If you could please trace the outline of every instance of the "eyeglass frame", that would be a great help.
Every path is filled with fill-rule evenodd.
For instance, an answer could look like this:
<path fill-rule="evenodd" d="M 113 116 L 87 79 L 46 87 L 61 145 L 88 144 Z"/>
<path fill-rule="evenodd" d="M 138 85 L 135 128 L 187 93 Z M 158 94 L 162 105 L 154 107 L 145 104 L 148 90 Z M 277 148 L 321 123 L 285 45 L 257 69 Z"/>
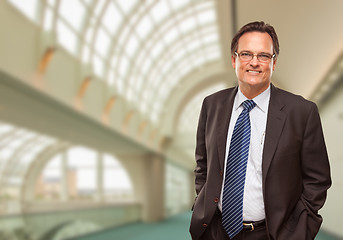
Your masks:
<path fill-rule="evenodd" d="M 250 60 L 242 60 L 247 62 L 253 60 L 254 57 L 256 56 L 256 57 L 259 62 L 266 63 L 270 62 L 276 55 L 274 52 L 274 54 L 270 56 L 270 59 L 266 61 L 262 61 L 259 59 L 259 55 L 263 53 L 252 54 L 254 53 L 248 51 L 244 51 L 242 52 L 251 53 L 252 55 L 252 56 Z M 235 53 L 237 57 L 241 58 L 241 53 L 237 53 L 235 50 L 234 54 Z M 264 53 L 267 54 L 269 55 L 269 53 Z"/>

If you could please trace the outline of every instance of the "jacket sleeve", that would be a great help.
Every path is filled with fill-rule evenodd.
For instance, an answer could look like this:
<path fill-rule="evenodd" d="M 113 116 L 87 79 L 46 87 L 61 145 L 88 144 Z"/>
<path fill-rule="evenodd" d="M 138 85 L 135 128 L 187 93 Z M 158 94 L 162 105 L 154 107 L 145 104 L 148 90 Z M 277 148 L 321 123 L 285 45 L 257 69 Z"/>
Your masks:
<path fill-rule="evenodd" d="M 195 153 L 196 167 L 194 171 L 195 175 L 195 185 L 196 193 L 199 194 L 206 181 L 207 175 L 207 157 L 206 142 L 205 137 L 206 139 L 205 133 L 207 117 L 206 106 L 206 98 L 203 102 L 200 114 L 199 119 L 196 138 L 196 146 Z"/>
<path fill-rule="evenodd" d="M 301 150 L 301 158 L 303 182 L 303 190 L 302 199 L 308 211 L 311 218 L 308 223 L 310 225 L 308 229 L 311 231 L 311 222 L 315 227 L 316 217 L 317 221 L 322 218 L 318 214 L 318 210 L 322 207 L 326 199 L 327 191 L 331 184 L 330 169 L 328 157 L 323 134 L 320 118 L 317 106 L 313 103 L 311 103 L 311 109 L 310 109 L 303 138 L 303 144 Z M 317 230 L 313 229 L 315 231 L 319 231 Z"/>

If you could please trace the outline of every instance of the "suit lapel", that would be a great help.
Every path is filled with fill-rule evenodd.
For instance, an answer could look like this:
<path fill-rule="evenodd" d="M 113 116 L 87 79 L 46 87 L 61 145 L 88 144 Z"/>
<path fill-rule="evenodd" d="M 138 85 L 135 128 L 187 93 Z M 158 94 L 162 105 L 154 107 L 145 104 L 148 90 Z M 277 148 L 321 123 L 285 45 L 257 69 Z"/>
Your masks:
<path fill-rule="evenodd" d="M 278 144 L 281 133 L 282 132 L 286 117 L 285 113 L 281 111 L 284 106 L 284 104 L 281 100 L 278 93 L 278 89 L 271 84 L 271 95 L 269 107 L 268 111 L 266 131 L 264 146 L 262 160 L 262 173 L 263 183 L 265 183 L 267 173 L 274 155 L 276 148 Z"/>
<path fill-rule="evenodd" d="M 218 109 L 218 115 L 219 115 L 217 119 L 217 142 L 218 150 L 219 162 L 222 173 L 224 170 L 225 154 L 227 138 L 228 129 L 230 121 L 233 105 L 235 96 L 238 90 L 238 87 L 234 87 L 229 93 L 225 99 L 221 102 L 221 106 Z"/>

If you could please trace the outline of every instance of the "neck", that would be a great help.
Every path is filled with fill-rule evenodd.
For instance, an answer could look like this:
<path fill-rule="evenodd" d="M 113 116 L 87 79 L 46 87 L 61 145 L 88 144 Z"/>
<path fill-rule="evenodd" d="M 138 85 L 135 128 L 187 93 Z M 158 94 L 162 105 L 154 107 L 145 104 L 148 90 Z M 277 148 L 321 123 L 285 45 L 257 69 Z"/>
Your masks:
<path fill-rule="evenodd" d="M 248 98 L 248 99 L 252 99 L 254 98 L 266 90 L 269 86 L 269 84 L 260 88 L 262 87 L 256 87 L 248 85 L 247 86 L 239 85 L 239 87 L 244 96 Z"/>

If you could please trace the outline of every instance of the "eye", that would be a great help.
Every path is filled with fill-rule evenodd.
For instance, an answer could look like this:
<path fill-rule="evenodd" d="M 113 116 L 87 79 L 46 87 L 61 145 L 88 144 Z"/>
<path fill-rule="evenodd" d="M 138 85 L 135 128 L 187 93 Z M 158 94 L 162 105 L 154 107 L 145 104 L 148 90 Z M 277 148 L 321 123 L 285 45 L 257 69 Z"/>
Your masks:
<path fill-rule="evenodd" d="M 240 56 L 243 57 L 251 57 L 252 55 L 252 53 L 247 52 L 244 52 L 240 53 Z"/>
<path fill-rule="evenodd" d="M 262 60 L 267 60 L 271 59 L 271 56 L 268 54 L 259 54 L 259 56 L 258 57 Z"/>

